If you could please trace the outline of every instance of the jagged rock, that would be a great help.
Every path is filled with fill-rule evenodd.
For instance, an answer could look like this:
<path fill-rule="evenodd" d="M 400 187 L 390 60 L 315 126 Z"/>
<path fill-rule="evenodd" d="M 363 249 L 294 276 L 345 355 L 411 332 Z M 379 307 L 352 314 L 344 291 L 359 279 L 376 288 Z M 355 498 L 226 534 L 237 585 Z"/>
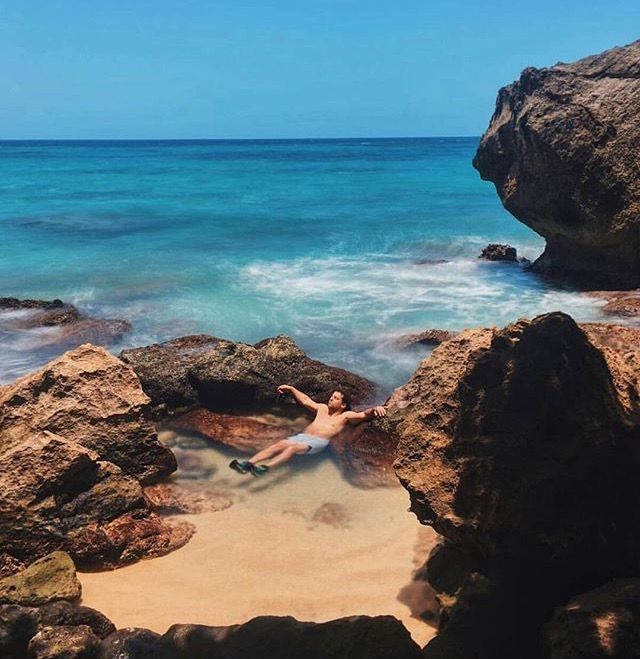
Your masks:
<path fill-rule="evenodd" d="M 141 558 L 162 555 L 186 543 L 193 533 L 193 526 L 186 524 L 170 525 L 151 512 L 138 481 L 126 475 L 115 465 L 100 460 L 96 453 L 54 434 L 45 432 L 34 436 L 0 455 L 0 555 L 5 554 L 19 563 L 29 562 L 56 550 L 66 550 L 80 568 L 112 568 Z"/>
<path fill-rule="evenodd" d="M 419 659 L 421 655 L 420 649 L 400 622 L 392 616 L 353 616 L 322 623 L 300 622 L 291 617 L 262 616 L 253 619 L 244 624 L 225 627 L 216 627 L 200 625 L 174 625 L 162 636 L 168 646 L 177 652 L 180 659 L 207 659 L 216 656 L 232 659 L 250 657 L 254 659 L 327 659 Z"/>
<path fill-rule="evenodd" d="M 517 255 L 517 251 L 513 246 L 502 244 L 494 244 L 492 243 L 483 248 L 479 258 L 491 261 L 498 261 L 517 262 L 518 260 Z"/>
<path fill-rule="evenodd" d="M 418 333 L 404 335 L 395 340 L 394 343 L 397 348 L 404 349 L 411 348 L 417 345 L 431 346 L 435 346 L 456 336 L 459 333 L 455 331 L 436 329 L 428 329 Z"/>
<path fill-rule="evenodd" d="M 28 647 L 29 657 L 33 659 L 96 659 L 100 644 L 100 640 L 87 625 L 79 625 L 77 626 L 65 626 L 43 627 L 30 641 Z"/>
<path fill-rule="evenodd" d="M 640 248 L 638 228 L 640 203 L 640 164 L 637 157 L 637 146 L 640 136 L 640 40 L 569 64 L 560 63 L 550 68 L 523 70 L 519 80 L 499 91 L 495 111 L 473 161 L 483 179 L 493 181 L 504 205 L 516 218 L 547 239 L 544 254 L 532 265 L 535 270 L 587 287 L 628 289 L 640 286 Z"/>
<path fill-rule="evenodd" d="M 75 565 L 67 553 L 60 551 L 56 551 L 36 561 L 15 575 L 0 580 L 0 604 L 17 604 L 35 606 L 58 600 L 79 600 L 81 596 L 81 585 L 76 576 Z"/>
<path fill-rule="evenodd" d="M 176 470 L 174 455 L 157 440 L 155 428 L 150 419 L 149 400 L 142 390 L 133 370 L 102 348 L 87 344 L 70 351 L 36 371 L 0 389 L 0 453 L 6 452 L 32 434 L 42 431 L 50 431 L 95 451 L 100 457 L 117 465 L 125 472 L 144 482 L 151 482 Z"/>
<path fill-rule="evenodd" d="M 640 656 L 640 579 L 619 579 L 594 590 L 575 597 L 567 604 L 556 610 L 551 621 L 544 629 L 544 642 L 547 658 L 555 659 L 634 659 Z"/>
<path fill-rule="evenodd" d="M 121 358 L 135 370 L 145 390 L 156 407 L 172 409 L 188 407 L 197 404 L 217 412 L 236 413 L 248 409 L 254 412 L 265 408 L 280 407 L 291 410 L 295 404 L 289 397 L 278 396 L 277 386 L 284 383 L 293 385 L 317 400 L 327 400 L 335 389 L 342 388 L 351 396 L 356 405 L 371 400 L 380 394 L 374 383 L 342 369 L 325 365 L 306 356 L 293 340 L 285 336 L 265 339 L 252 346 L 207 336 L 195 336 L 177 339 L 161 344 L 121 352 Z"/>
<path fill-rule="evenodd" d="M 640 568 L 640 517 L 635 502 L 640 494 L 640 434 L 639 353 L 598 343 L 608 333 L 601 327 L 580 329 L 568 315 L 554 312 L 530 321 L 522 320 L 501 330 L 469 330 L 436 348 L 430 358 L 423 361 L 408 383 L 391 396 L 387 421 L 399 436 L 395 468 L 411 499 L 411 510 L 466 555 L 459 581 L 446 577 L 455 586 L 441 633 L 425 650 L 426 657 L 471 656 L 481 657 L 534 656 L 539 630 L 547 611 L 579 590 L 610 578 L 636 573 Z"/>
<path fill-rule="evenodd" d="M 0 311 L 23 311 L 27 313 L 2 319 L 1 325 L 4 330 L 25 330 L 40 327 L 54 327 L 58 329 L 54 333 L 38 336 L 38 346 L 55 344 L 61 348 L 70 348 L 86 342 L 90 342 L 101 345 L 110 345 L 118 340 L 131 329 L 131 324 L 124 320 L 91 318 L 80 313 L 77 308 L 58 299 L 50 301 L 10 298 L 0 298 Z"/>
<path fill-rule="evenodd" d="M 169 648 L 162 637 L 158 634 L 147 629 L 135 628 L 124 628 L 116 631 L 103 640 L 100 649 L 100 659 L 177 659 L 176 653 Z"/>

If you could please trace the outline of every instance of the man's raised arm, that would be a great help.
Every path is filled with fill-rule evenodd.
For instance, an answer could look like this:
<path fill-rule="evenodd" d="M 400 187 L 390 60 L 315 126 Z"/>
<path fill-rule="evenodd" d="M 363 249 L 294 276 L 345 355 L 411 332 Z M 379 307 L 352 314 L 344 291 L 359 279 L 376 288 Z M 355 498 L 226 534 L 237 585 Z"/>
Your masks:
<path fill-rule="evenodd" d="M 319 407 L 319 404 L 312 400 L 309 396 L 298 390 L 294 387 L 289 385 L 280 385 L 277 389 L 279 393 L 283 394 L 288 392 L 292 394 L 295 399 L 299 404 L 312 411 L 317 411 Z"/>
<path fill-rule="evenodd" d="M 386 410 L 384 406 L 375 406 L 359 412 L 351 411 L 345 412 L 348 422 L 357 422 L 386 416 Z"/>

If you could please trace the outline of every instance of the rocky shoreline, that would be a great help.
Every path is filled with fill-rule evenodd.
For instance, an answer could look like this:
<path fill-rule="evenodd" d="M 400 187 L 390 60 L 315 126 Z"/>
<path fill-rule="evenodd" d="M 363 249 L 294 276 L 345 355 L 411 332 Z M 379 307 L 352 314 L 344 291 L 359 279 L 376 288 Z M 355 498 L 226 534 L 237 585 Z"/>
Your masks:
<path fill-rule="evenodd" d="M 571 597 L 585 598 L 609 616 L 634 617 L 635 577 L 640 569 L 634 549 L 640 520 L 635 509 L 640 431 L 640 329 L 602 324 L 578 325 L 564 313 L 553 313 L 499 329 L 485 328 L 445 336 L 408 382 L 389 396 L 385 420 L 361 425 L 331 443 L 346 478 L 363 487 L 391 484 L 396 474 L 410 495 L 413 513 L 443 536 L 419 573 L 436 589 L 442 612 L 439 635 L 424 649 L 424 657 L 507 657 L 568 656 L 547 648 L 570 647 L 575 631 L 589 622 L 573 623 Z M 375 384 L 308 358 L 287 336 L 249 346 L 211 337 L 189 337 L 124 353 L 121 360 L 98 347 L 84 344 L 0 390 L 1 538 L 0 625 L 6 656 L 52 656 L 51 647 L 65 647 L 66 656 L 116 656 L 114 647 L 129 648 L 123 656 L 143 656 L 141 648 L 166 656 L 202 656 L 230 642 L 241 657 L 251 647 L 252 656 L 302 656 L 298 654 L 259 654 L 257 647 L 280 648 L 285 638 L 304 638 L 306 656 L 323 656 L 321 643 L 338 632 L 344 635 L 332 656 L 421 656 L 399 621 L 361 617 L 322 625 L 277 618 L 260 619 L 230 629 L 178 625 L 162 636 L 145 630 L 114 630 L 97 614 L 78 607 L 79 592 L 54 569 L 44 598 L 31 587 L 29 575 L 55 556 L 72 569 L 109 569 L 173 551 L 190 540 L 193 526 L 162 515 L 226 508 L 231 502 L 191 496 L 165 479 L 177 466 L 171 450 L 158 441 L 156 423 L 190 431 L 239 450 L 251 451 L 302 426 L 290 403 L 273 395 L 276 383 L 292 379 L 319 397 L 338 382 L 361 393 L 361 403 L 381 394 Z M 357 642 L 359 655 L 346 652 L 365 630 L 378 649 Z M 52 621 L 49 606 L 60 599 L 68 600 L 60 619 Z M 97 615 L 103 635 L 83 621 Z M 624 635 L 624 625 L 607 633 Z M 598 596 L 581 594 L 598 587 Z M 270 421 L 256 415 L 271 411 Z"/>

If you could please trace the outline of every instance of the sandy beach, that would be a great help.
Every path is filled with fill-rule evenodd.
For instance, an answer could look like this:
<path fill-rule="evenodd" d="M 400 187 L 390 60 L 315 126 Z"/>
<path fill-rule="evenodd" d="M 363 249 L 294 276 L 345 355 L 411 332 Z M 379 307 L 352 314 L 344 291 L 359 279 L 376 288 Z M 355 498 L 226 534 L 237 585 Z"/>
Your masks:
<path fill-rule="evenodd" d="M 434 634 L 435 628 L 412 616 L 408 605 L 398 600 L 428 597 L 425 585 L 411 584 L 411 575 L 435 540 L 435 534 L 420 525 L 408 511 L 408 495 L 403 488 L 356 489 L 343 479 L 335 463 L 328 455 L 301 458 L 260 479 L 235 474 L 226 467 L 233 453 L 224 449 L 204 448 L 196 452 L 212 473 L 207 480 L 186 484 L 196 489 L 203 483 L 232 497 L 234 503 L 226 510 L 179 517 L 196 525 L 197 533 L 184 548 L 165 556 L 111 572 L 79 574 L 83 589 L 82 603 L 104 612 L 118 626 L 147 627 L 162 634 L 173 623 L 196 623 L 220 626 L 241 623 L 260 615 L 290 615 L 305 621 L 325 621 L 345 616 L 390 614 L 400 619 L 422 647 Z M 174 448 L 179 460 L 193 459 L 194 451 Z M 177 481 L 186 483 L 178 472 Z"/>

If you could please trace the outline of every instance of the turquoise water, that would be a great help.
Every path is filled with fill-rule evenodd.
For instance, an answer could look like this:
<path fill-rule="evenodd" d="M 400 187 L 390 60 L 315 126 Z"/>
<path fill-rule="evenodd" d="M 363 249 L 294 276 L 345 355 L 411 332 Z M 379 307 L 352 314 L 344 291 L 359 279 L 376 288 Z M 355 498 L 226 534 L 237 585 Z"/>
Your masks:
<path fill-rule="evenodd" d="M 388 341 L 403 333 L 432 327 L 458 329 L 481 325 L 502 325 L 518 318 L 561 308 L 581 320 L 600 319 L 600 302 L 572 292 L 552 288 L 518 265 L 481 262 L 476 257 L 488 242 L 507 242 L 517 247 L 520 255 L 533 259 L 543 250 L 542 239 L 512 218 L 501 206 L 492 184 L 482 182 L 470 163 L 478 142 L 475 138 L 271 141 L 0 142 L 0 235 L 2 246 L 0 296 L 60 298 L 95 316 L 129 319 L 134 329 L 115 350 L 200 332 L 251 342 L 280 333 L 290 334 L 311 356 L 365 374 L 391 388 L 403 382 L 420 357 L 395 352 Z M 43 361 L 31 348 L 37 335 L 2 333 L 0 381 L 7 381 Z"/>

